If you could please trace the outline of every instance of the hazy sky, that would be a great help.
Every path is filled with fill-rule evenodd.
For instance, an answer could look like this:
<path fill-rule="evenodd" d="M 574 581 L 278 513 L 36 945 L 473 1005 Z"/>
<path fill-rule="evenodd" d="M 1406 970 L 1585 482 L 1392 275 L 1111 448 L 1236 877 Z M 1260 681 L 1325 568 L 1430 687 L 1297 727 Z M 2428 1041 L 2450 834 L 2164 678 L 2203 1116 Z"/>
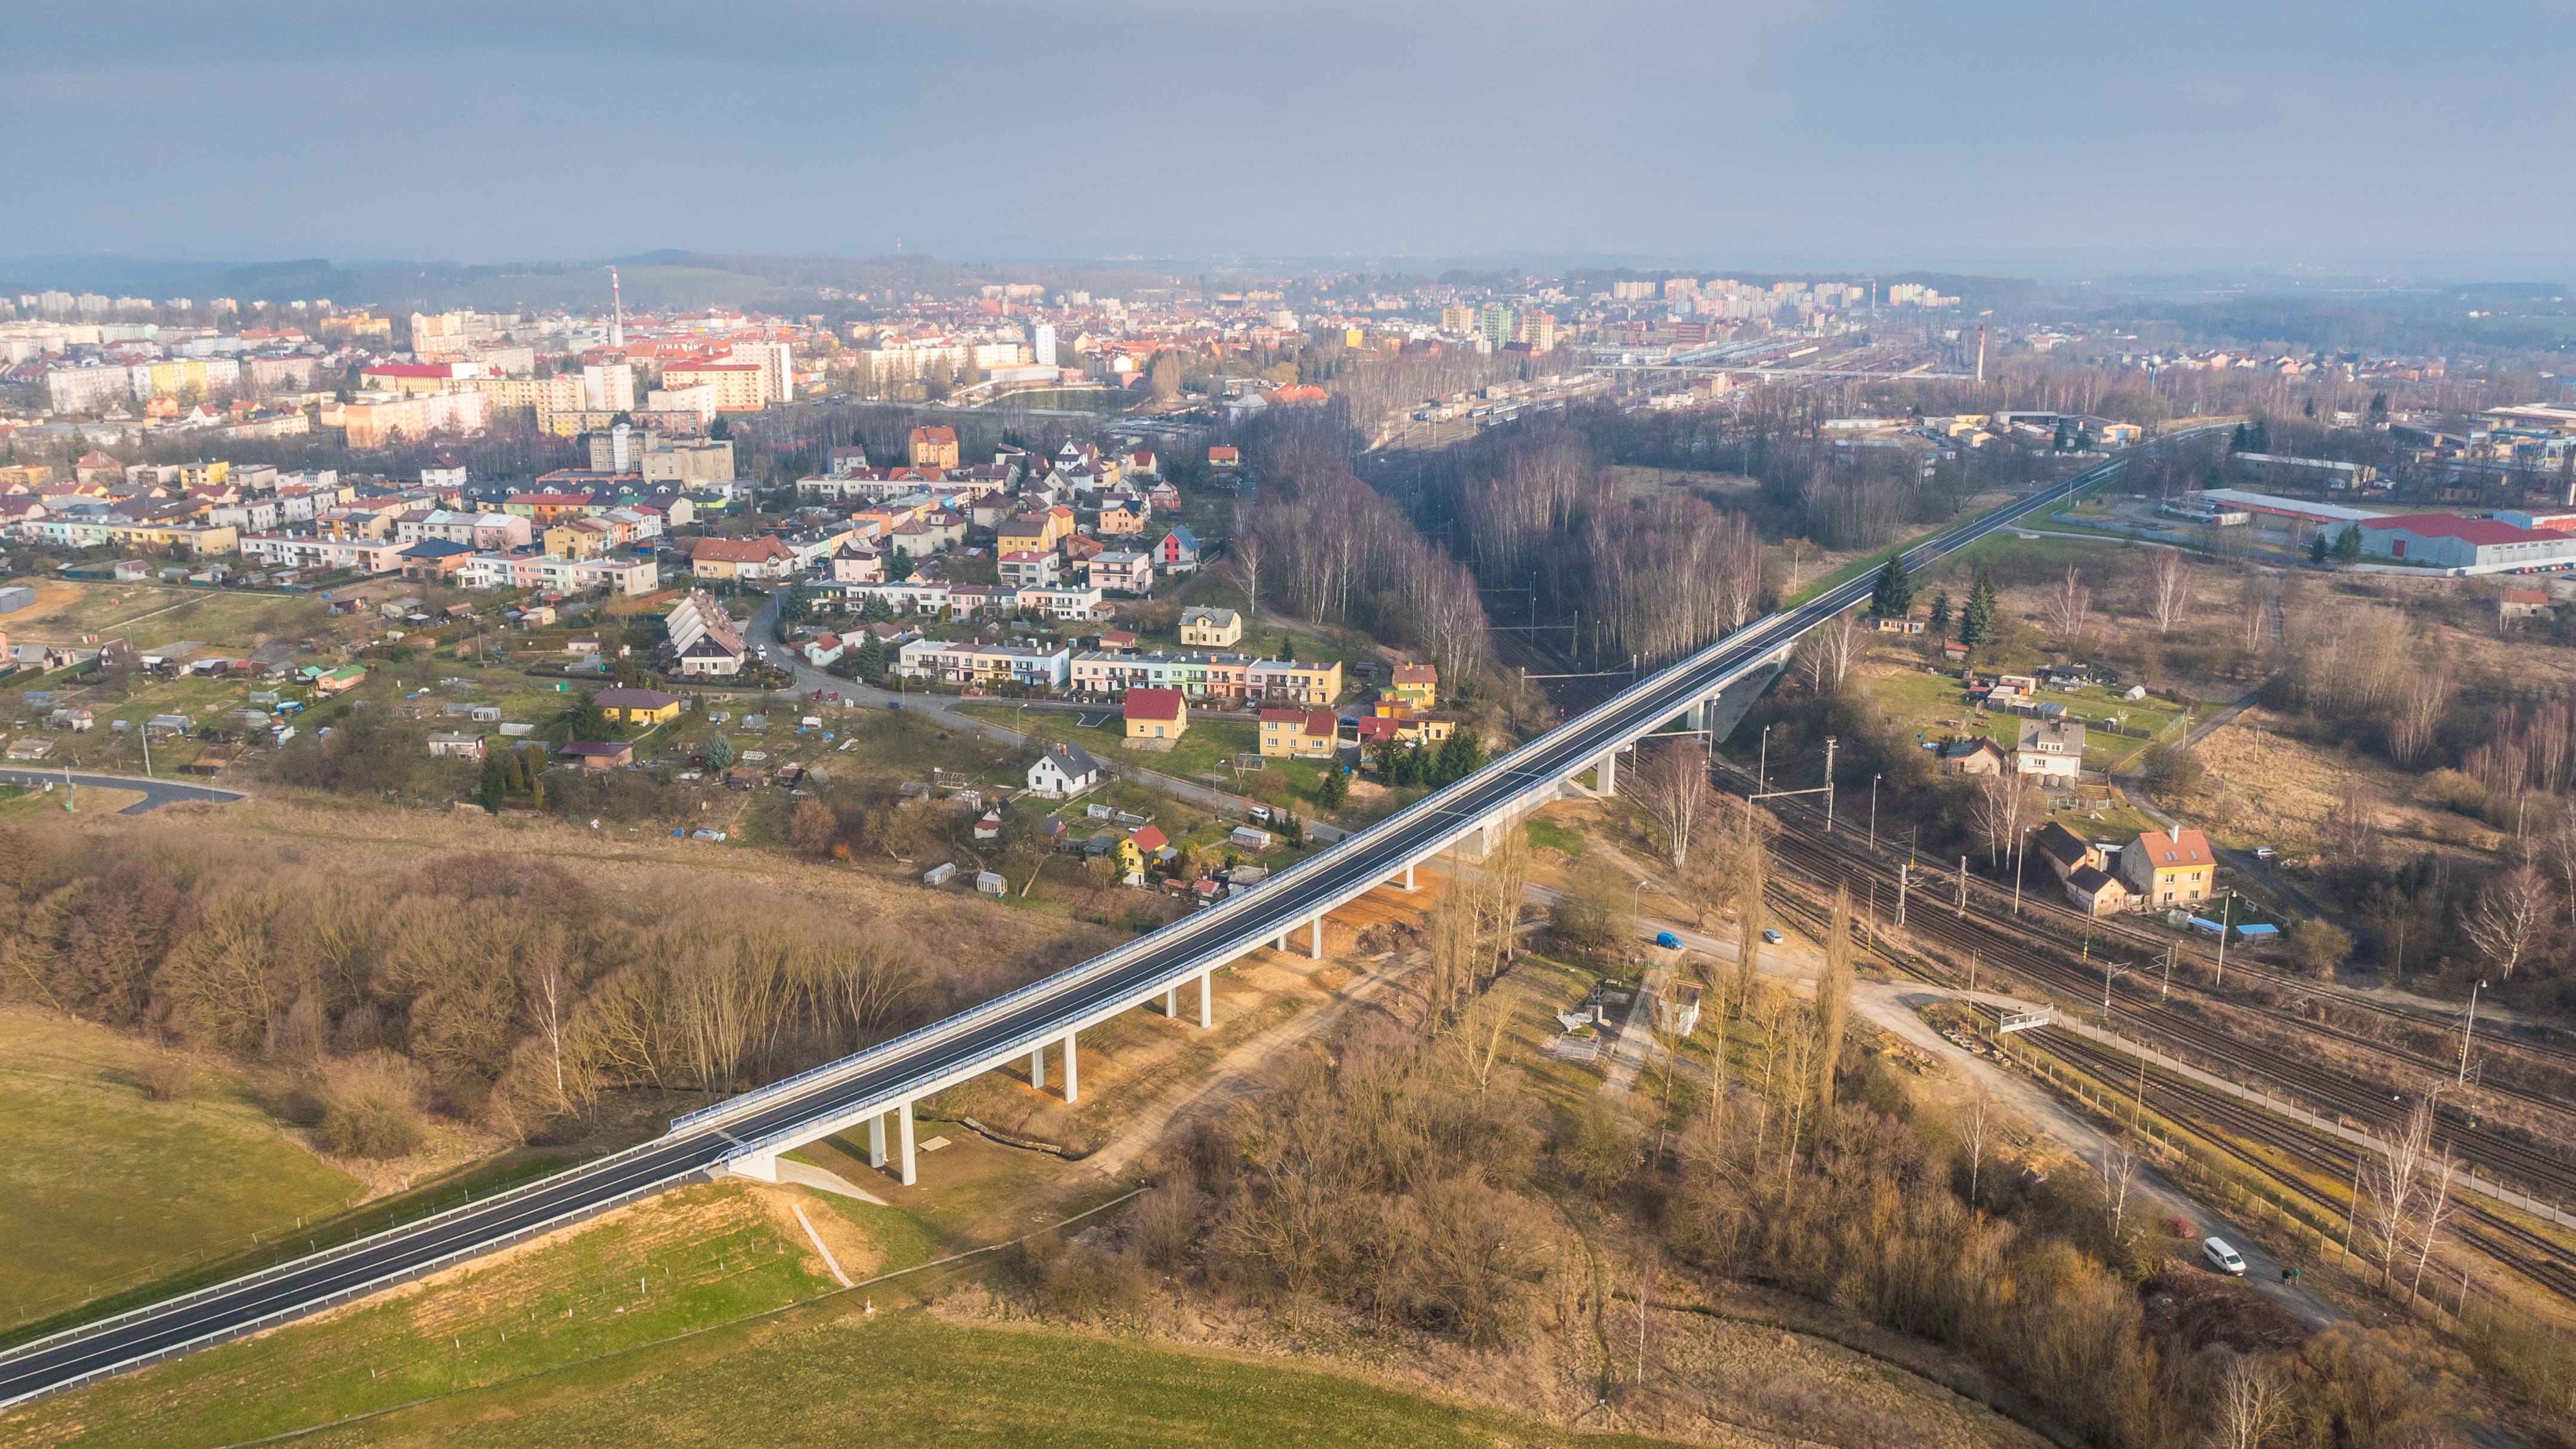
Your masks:
<path fill-rule="evenodd" d="M 2560 159 L 2576 139 L 2576 95 L 2546 58 L 2576 54 L 2576 0 L 2458 6 L 2384 3 L 1996 3 L 1554 4 L 1315 0 L 1292 6 L 959 0 L 899 6 L 802 3 L 169 4 L 15 6 L 0 74 L 10 215 L 0 254 L 100 252 L 234 260 L 308 256 L 486 262 L 603 257 L 659 248 L 865 256 L 903 248 L 955 258 L 1641 255 L 1760 265 L 1948 266 L 2047 272 L 2204 264 L 2457 267 L 2526 276 L 2576 258 L 2576 192 Z"/>

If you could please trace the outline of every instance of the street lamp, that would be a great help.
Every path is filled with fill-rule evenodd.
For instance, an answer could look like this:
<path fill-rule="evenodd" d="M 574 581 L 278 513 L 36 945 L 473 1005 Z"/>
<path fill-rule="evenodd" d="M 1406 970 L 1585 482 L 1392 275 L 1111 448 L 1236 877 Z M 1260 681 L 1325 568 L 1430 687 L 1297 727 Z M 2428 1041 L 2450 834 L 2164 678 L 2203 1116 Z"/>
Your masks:
<path fill-rule="evenodd" d="M 1874 772 L 1872 783 L 1869 834 L 1869 845 L 1874 853 L 1875 847 L 1875 819 L 1876 797 L 1882 775 Z"/>

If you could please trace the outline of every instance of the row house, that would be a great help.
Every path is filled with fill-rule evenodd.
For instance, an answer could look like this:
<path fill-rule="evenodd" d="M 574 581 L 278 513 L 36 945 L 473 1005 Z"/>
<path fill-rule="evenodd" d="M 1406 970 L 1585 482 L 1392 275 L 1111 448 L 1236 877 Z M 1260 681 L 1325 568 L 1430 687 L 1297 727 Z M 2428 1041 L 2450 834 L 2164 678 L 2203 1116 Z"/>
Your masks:
<path fill-rule="evenodd" d="M 1115 611 L 1103 604 L 1100 590 L 1095 587 L 1056 586 L 1024 587 L 1018 591 L 1018 605 L 1056 619 L 1081 620 L 1110 617 Z"/>
<path fill-rule="evenodd" d="M 242 536 L 237 549 L 246 564 L 294 568 L 344 569 L 366 574 L 395 573 L 401 568 L 402 545 L 395 541 L 329 537 L 299 534 L 260 534 Z"/>
<path fill-rule="evenodd" d="M 898 671 L 909 677 L 935 680 L 945 683 L 986 687 L 1007 684 L 1052 690 L 1063 689 L 1070 677 L 1070 651 L 1062 647 L 1051 649 L 1022 645 L 945 644 L 926 640 L 906 644 L 898 653 Z"/>
<path fill-rule="evenodd" d="M 279 526 L 281 515 L 279 503 L 274 499 L 261 498 L 210 507 L 205 516 L 209 524 L 232 527 L 242 532 L 271 532 Z"/>
<path fill-rule="evenodd" d="M 1338 661 L 1326 663 L 1256 659 L 1250 663 L 1246 685 L 1249 697 L 1270 702 L 1289 702 L 1330 707 L 1343 691 L 1342 668 Z"/>
<path fill-rule="evenodd" d="M 1072 679 L 1076 690 L 1115 697 L 1136 688 L 1174 689 L 1187 696 L 1226 706 L 1240 704 L 1244 698 L 1252 660 L 1242 655 L 1163 652 L 1140 654 L 1096 650 L 1084 652 L 1073 660 Z"/>
<path fill-rule="evenodd" d="M 466 544 L 479 550 L 508 549 L 528 546 L 533 540 L 531 517 L 504 513 L 468 512 L 436 509 L 407 513 L 394 523 L 395 540 L 406 543 L 435 539 Z"/>
<path fill-rule="evenodd" d="M 691 549 L 691 572 L 700 579 L 740 579 L 791 578 L 805 567 L 793 549 L 773 535 L 750 539 L 699 538 Z"/>

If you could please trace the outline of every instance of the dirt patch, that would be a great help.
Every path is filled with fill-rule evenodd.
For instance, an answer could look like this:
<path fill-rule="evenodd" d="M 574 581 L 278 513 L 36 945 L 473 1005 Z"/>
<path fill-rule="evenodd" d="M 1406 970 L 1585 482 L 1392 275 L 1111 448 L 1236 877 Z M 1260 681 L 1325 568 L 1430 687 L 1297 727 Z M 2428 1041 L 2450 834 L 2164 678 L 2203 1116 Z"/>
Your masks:
<path fill-rule="evenodd" d="M 823 1203 L 819 1194 L 809 1188 L 785 1186 L 748 1188 L 750 1199 L 763 1210 L 785 1239 L 810 1255 L 811 1239 L 793 1211 L 799 1204 L 805 1208 L 804 1216 L 846 1276 L 854 1281 L 873 1275 L 885 1263 L 885 1250 L 838 1211 Z M 819 1271 L 827 1271 L 819 1261 L 813 1265 Z"/>
<path fill-rule="evenodd" d="M 2295 1349 L 2314 1331 L 2271 1299 L 2209 1276 L 2187 1272 L 2170 1272 L 2141 1291 L 2142 1302 L 2150 1331 L 2192 1353 L 2217 1343 L 2241 1353 L 2269 1353 Z"/>

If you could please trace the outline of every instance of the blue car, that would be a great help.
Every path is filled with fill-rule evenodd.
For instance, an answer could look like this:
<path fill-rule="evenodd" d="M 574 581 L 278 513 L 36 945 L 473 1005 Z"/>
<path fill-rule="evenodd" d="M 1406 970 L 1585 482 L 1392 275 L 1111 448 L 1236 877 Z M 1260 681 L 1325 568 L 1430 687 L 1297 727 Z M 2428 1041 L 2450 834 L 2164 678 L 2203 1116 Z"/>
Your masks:
<path fill-rule="evenodd" d="M 1678 936 L 1671 932 L 1658 932 L 1654 943 L 1660 948 L 1679 948 L 1682 944 Z"/>

